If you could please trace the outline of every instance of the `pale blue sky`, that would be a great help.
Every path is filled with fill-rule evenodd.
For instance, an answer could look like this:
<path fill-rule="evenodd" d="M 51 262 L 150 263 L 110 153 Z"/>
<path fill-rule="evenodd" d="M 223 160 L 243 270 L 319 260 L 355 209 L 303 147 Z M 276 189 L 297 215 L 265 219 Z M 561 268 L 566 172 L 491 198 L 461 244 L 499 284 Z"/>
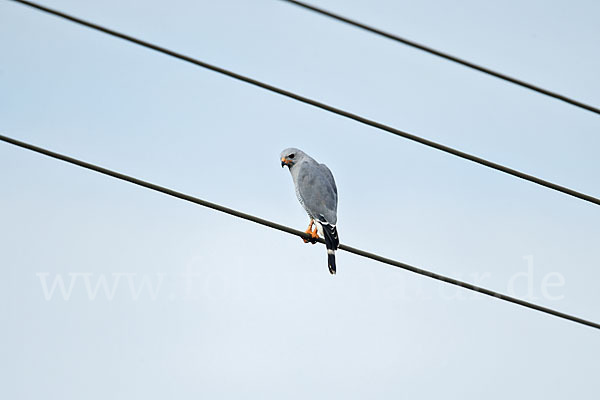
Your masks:
<path fill-rule="evenodd" d="M 1 343 L 1 398 L 131 399 L 136 398 L 332 398 L 594 398 L 597 393 L 600 334 L 596 330 L 465 291 L 339 251 L 337 277 L 328 275 L 324 247 L 304 245 L 300 239 L 6 145 L 0 145 L 0 243 Z M 340 190 L 339 229 L 341 242 L 506 293 L 511 278 L 533 266 L 532 299 L 523 276 L 515 279 L 516 296 L 599 322 L 600 215 L 596 206 L 519 180 L 7 1 L 0 2 L 0 133 L 17 138 L 300 229 L 308 222 L 295 197 L 289 173 L 279 167 L 278 153 L 289 145 L 301 148 L 332 169 Z M 437 141 L 599 197 L 599 116 L 274 0 L 175 1 L 165 2 L 46 0 L 44 4 Z M 593 1 L 368 1 L 314 0 L 316 4 L 592 104 L 600 106 L 600 3 Z M 111 301 L 102 291 L 90 301 L 85 284 L 103 278 L 117 286 Z M 50 285 L 57 276 L 74 287 L 66 301 L 57 289 L 47 302 L 42 282 Z M 564 278 L 565 286 L 548 288 L 555 301 L 542 293 L 543 278 L 554 271 Z M 145 286 L 135 295 L 145 279 L 154 285 L 155 297 Z"/>

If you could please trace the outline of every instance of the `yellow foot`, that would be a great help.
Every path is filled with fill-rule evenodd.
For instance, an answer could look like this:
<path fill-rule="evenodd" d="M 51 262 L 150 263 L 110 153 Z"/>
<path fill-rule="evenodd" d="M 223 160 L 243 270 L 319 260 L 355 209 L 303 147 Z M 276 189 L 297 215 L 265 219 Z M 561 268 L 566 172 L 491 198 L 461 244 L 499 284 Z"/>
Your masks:
<path fill-rule="evenodd" d="M 306 243 L 310 243 L 315 244 L 319 238 L 316 225 L 315 224 L 314 229 L 315 230 L 311 229 L 311 226 L 304 232 L 310 235 L 310 239 L 304 239 L 303 237 L 303 241 Z"/>
<path fill-rule="evenodd" d="M 316 243 L 316 239 L 320 239 L 319 238 L 317 227 L 315 223 L 315 225 L 314 230 L 310 232 L 310 234 L 313 240 L 311 241 L 314 245 Z"/>
<path fill-rule="evenodd" d="M 313 233 L 312 228 L 314 224 L 314 220 L 312 219 L 311 219 L 308 227 L 305 233 L 313 237 Z M 309 240 L 303 238 L 304 243 L 308 243 L 310 241 L 312 242 L 312 240 Z"/>

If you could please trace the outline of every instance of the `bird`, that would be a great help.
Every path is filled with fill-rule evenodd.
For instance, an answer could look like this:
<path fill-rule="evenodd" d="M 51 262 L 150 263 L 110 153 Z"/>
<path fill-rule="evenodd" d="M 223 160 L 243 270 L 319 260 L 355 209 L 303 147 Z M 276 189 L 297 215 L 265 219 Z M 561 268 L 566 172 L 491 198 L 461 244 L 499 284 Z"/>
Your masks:
<path fill-rule="evenodd" d="M 327 250 L 329 271 L 332 275 L 336 275 L 336 267 L 335 252 L 339 245 L 339 238 L 336 226 L 337 220 L 337 212 L 338 194 L 336 184 L 332 173 L 326 165 L 319 163 L 307 154 L 296 148 L 287 148 L 280 153 L 281 167 L 287 166 L 294 182 L 296 196 L 306 212 L 310 220 L 308 228 L 305 232 L 311 236 L 310 242 L 314 244 L 321 234 L 324 238 Z M 310 240 L 303 239 L 306 244 Z"/>

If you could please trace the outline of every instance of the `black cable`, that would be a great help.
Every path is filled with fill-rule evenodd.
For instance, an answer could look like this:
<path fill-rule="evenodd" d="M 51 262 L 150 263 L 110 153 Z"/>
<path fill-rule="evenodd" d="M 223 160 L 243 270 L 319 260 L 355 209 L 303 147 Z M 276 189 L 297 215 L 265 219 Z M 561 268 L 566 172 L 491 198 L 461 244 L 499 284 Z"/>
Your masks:
<path fill-rule="evenodd" d="M 600 109 L 565 96 L 537 86 L 532 84 L 482 66 L 413 41 L 393 34 L 332 12 L 301 1 L 293 0 L 281 0 L 287 2 L 336 20 L 387 38 L 426 52 L 445 59 L 484 73 L 542 94 L 562 101 L 600 115 Z"/>
<path fill-rule="evenodd" d="M 308 234 L 277 223 L 210 202 L 145 181 L 61 154 L 27 143 L 8 137 L 0 135 L 0 140 L 13 145 L 29 150 L 84 168 L 125 181 L 187 201 L 250 221 L 306 239 L 311 239 Z M 438 274 L 400 262 L 342 244 L 339 249 L 367 258 L 403 269 L 438 280 L 523 306 L 581 324 L 600 329 L 600 324 L 531 303 L 471 284 Z M 318 242 L 324 244 L 324 240 L 319 237 Z"/>
<path fill-rule="evenodd" d="M 299 101 L 356 121 L 364 124 L 405 138 L 459 157 L 514 176 L 592 203 L 600 205 L 600 199 L 519 171 L 438 143 L 366 118 L 291 92 L 207 63 L 162 47 L 78 18 L 25 0 L 12 0 L 14 1 L 79 24 L 105 33 L 179 59 L 233 78 Z"/>

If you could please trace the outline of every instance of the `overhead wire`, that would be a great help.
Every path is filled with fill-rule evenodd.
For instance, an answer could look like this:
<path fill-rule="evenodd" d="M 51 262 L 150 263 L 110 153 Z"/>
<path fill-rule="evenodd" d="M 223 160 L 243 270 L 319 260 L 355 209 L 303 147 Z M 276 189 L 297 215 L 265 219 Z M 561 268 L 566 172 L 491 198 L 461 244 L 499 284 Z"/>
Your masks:
<path fill-rule="evenodd" d="M 477 64 L 447 53 L 427 46 L 409 39 L 394 34 L 333 12 L 302 1 L 294 0 L 282 0 L 282 1 L 293 4 L 302 8 L 350 25 L 375 34 L 423 51 L 450 61 L 478 71 L 536 92 L 559 100 L 585 110 L 600 114 L 600 108 L 590 105 L 522 80 Z"/>
<path fill-rule="evenodd" d="M 149 189 L 205 207 L 243 219 L 306 239 L 312 239 L 307 233 L 258 217 L 211 202 L 124 174 L 90 163 L 15 139 L 0 134 L 0 141 L 62 161 Z M 594 328 L 600 329 L 600 324 L 552 309 L 465 282 L 372 253 L 346 245 L 340 244 L 339 249 L 353 254 L 396 267 L 443 282 L 487 295 L 531 309 Z M 324 240 L 319 237 L 318 242 L 324 245 Z"/>
<path fill-rule="evenodd" d="M 393 134 L 444 152 L 479 164 L 484 166 L 554 190 L 600 206 L 600 198 L 595 197 L 505 166 L 459 150 L 395 128 L 364 117 L 326 104 L 231 71 L 154 44 L 79 18 L 26 0 L 11 0 L 13 1 L 105 33 L 190 63 L 284 96 L 364 124 Z"/>

